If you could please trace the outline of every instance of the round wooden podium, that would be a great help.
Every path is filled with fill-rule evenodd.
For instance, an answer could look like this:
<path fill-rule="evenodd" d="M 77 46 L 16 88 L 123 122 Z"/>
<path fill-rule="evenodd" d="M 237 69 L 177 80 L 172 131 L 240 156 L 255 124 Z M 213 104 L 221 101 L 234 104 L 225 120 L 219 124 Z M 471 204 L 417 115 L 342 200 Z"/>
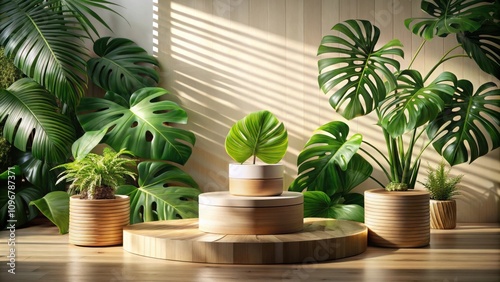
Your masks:
<path fill-rule="evenodd" d="M 311 263 L 343 258 L 356 255 L 365 251 L 367 247 L 367 228 L 361 223 L 340 220 L 319 218 L 306 218 L 301 231 L 295 233 L 270 235 L 232 235 L 208 233 L 199 230 L 198 219 L 188 219 L 148 222 L 131 225 L 124 228 L 123 235 L 123 248 L 127 251 L 135 254 L 154 258 L 190 262 L 230 264 L 269 264 L 292 263 Z"/>

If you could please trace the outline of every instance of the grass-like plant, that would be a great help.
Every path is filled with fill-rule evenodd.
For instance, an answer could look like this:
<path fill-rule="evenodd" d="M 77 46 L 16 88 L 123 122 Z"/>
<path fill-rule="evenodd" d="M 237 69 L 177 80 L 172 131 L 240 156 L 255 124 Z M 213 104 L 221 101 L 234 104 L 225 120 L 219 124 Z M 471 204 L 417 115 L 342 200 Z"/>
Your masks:
<path fill-rule="evenodd" d="M 430 192 L 431 199 L 438 200 L 450 200 L 454 196 L 459 194 L 458 190 L 457 185 L 462 179 L 463 175 L 453 176 L 449 175 L 451 168 L 448 168 L 445 161 L 441 159 L 441 162 L 434 168 L 429 166 L 428 171 L 428 176 L 425 182 L 417 181 L 422 184 Z"/>
<path fill-rule="evenodd" d="M 68 193 L 73 194 L 80 194 L 82 199 L 113 199 L 115 196 L 115 192 L 118 186 L 125 184 L 125 177 L 129 176 L 135 180 L 135 173 L 129 168 L 135 166 L 135 160 L 130 158 L 120 157 L 123 155 L 128 155 L 132 156 L 132 152 L 122 149 L 117 152 L 110 148 L 105 148 L 102 155 L 90 153 L 80 160 L 56 166 L 65 170 L 59 176 L 58 183 L 64 180 L 71 183 L 69 187 Z"/>

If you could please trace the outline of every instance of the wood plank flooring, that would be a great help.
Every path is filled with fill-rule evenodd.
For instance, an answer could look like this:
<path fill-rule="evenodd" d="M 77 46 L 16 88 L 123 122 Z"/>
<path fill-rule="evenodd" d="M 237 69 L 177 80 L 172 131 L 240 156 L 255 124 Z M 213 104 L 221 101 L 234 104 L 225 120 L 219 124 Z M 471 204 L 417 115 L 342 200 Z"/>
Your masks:
<path fill-rule="evenodd" d="M 56 227 L 42 219 L 37 219 L 30 227 L 16 230 L 16 265 L 15 274 L 8 273 L 7 257 L 9 250 L 8 241 L 9 231 L 0 231 L 0 281 L 47 281 L 51 282 L 66 281 L 76 282 L 83 281 L 99 282 L 104 281 L 227 281 L 428 281 L 454 282 L 471 281 L 477 282 L 490 281 L 500 281 L 500 224 L 459 224 L 455 230 L 432 230 L 430 247 L 407 249 L 398 249 L 369 247 L 365 253 L 352 257 L 324 263 L 314 263 L 314 258 L 299 264 L 261 265 L 233 265 L 190 263 L 170 261 L 137 256 L 124 251 L 121 246 L 113 247 L 79 247 L 68 244 L 68 235 L 59 235 Z"/>

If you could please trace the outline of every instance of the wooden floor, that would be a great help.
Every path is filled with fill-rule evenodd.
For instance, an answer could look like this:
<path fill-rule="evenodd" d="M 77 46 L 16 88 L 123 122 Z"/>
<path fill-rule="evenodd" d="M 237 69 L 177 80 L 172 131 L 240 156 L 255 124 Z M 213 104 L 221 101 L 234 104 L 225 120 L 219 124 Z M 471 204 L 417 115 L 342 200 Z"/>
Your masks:
<path fill-rule="evenodd" d="M 103 281 L 216 281 L 371 281 L 430 281 L 453 282 L 472 281 L 476 282 L 493 281 L 500 281 L 500 224 L 461 224 L 454 230 L 432 230 L 431 245 L 425 248 L 405 249 L 396 249 L 369 247 L 365 253 L 352 257 L 325 263 L 314 263 L 314 257 L 302 264 L 276 265 L 229 265 L 176 262 L 138 256 L 125 252 L 121 246 L 100 248 L 79 247 L 68 244 L 68 235 L 59 235 L 56 227 L 43 220 L 36 220 L 32 226 L 16 230 L 16 263 L 15 276 L 7 272 L 8 239 L 9 233 L 5 231 L 0 231 L 0 281 L 46 281 L 50 282 L 63 281 L 73 282 L 86 281 L 98 282 Z"/>

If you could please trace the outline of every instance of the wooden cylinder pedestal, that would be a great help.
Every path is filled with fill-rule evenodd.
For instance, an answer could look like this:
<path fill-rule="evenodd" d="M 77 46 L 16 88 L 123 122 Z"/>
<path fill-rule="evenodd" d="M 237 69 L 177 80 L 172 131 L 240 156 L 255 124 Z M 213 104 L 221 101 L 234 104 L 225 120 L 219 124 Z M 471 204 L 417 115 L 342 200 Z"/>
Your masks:
<path fill-rule="evenodd" d="M 78 195 L 70 197 L 69 241 L 71 244 L 83 246 L 106 246 L 121 245 L 123 241 L 123 227 L 128 225 L 130 221 L 130 201 L 128 196 L 116 195 L 114 199 L 108 199 L 92 200 L 80 199 Z"/>
<path fill-rule="evenodd" d="M 303 194 L 296 192 L 284 192 L 279 196 L 257 197 L 244 197 L 232 195 L 228 192 L 210 192 L 199 195 L 199 227 L 201 231 L 210 233 L 225 234 L 255 235 L 270 234 L 281 234 L 299 232 L 303 227 Z"/>
<path fill-rule="evenodd" d="M 401 248 L 410 247 L 420 247 L 427 246 L 430 241 L 429 192 L 422 190 L 396 191 L 387 191 L 383 189 L 369 190 L 365 192 L 365 224 L 368 229 L 368 238 L 369 244 L 376 246 Z"/>
<path fill-rule="evenodd" d="M 229 164 L 229 190 L 230 194 L 238 196 L 277 196 L 283 194 L 283 171 L 284 169 L 282 164 Z"/>

